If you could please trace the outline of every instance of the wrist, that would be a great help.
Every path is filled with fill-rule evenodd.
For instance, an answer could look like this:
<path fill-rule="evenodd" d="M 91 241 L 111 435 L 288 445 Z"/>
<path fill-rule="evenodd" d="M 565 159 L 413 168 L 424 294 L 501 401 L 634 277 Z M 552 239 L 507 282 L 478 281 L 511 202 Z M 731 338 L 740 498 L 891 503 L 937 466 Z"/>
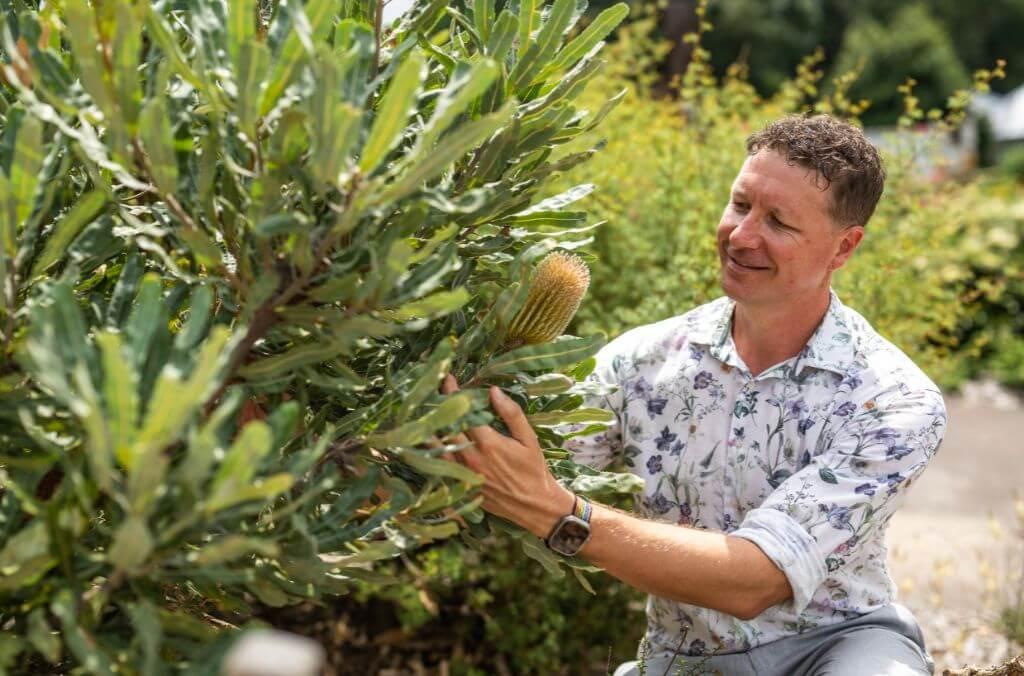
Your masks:
<path fill-rule="evenodd" d="M 572 513 L 576 495 L 556 482 L 545 494 L 544 498 L 539 501 L 533 510 L 528 521 L 524 526 L 534 535 L 543 540 L 549 535 L 556 524 L 566 515 Z"/>

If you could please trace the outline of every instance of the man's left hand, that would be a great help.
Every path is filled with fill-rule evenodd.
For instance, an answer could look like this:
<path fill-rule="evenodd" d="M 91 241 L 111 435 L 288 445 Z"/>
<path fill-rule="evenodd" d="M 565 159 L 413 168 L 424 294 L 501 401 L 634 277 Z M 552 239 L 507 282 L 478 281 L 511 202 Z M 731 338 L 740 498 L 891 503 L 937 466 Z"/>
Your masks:
<path fill-rule="evenodd" d="M 454 459 L 485 478 L 483 508 L 489 512 L 519 525 L 539 537 L 546 538 L 560 517 L 572 512 L 574 497 L 571 492 L 559 484 L 548 468 L 535 433 L 521 408 L 499 388 L 492 386 L 489 393 L 492 407 L 504 422 L 512 437 L 501 434 L 489 426 L 474 427 L 456 438 L 456 443 L 464 448 L 454 454 Z M 458 384 L 453 376 L 448 375 L 442 385 L 442 392 L 448 395 L 459 390 Z"/>

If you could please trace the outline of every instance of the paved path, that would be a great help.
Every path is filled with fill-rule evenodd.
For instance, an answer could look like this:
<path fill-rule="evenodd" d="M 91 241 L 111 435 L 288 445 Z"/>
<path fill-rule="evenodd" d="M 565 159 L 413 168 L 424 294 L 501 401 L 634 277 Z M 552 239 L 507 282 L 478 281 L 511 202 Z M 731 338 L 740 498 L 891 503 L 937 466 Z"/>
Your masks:
<path fill-rule="evenodd" d="M 1023 651 L 1024 647 L 1012 645 L 993 628 L 1000 608 L 1024 593 L 1024 516 L 1018 516 L 1015 500 L 1024 500 L 1024 404 L 994 389 L 975 385 L 966 389 L 964 394 L 947 398 L 949 425 L 944 443 L 935 459 L 909 493 L 906 503 L 892 519 L 888 539 L 893 576 L 899 586 L 901 601 L 917 615 L 937 664 L 937 675 L 944 669 L 1001 662 Z"/>

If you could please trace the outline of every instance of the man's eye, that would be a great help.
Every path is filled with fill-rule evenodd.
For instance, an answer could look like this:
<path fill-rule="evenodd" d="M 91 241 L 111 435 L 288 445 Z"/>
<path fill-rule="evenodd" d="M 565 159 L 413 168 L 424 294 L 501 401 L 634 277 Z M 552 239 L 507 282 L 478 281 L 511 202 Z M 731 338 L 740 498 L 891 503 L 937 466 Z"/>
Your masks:
<path fill-rule="evenodd" d="M 792 228 L 779 220 L 775 215 L 770 215 L 770 219 L 775 226 L 787 230 L 792 230 Z"/>
<path fill-rule="evenodd" d="M 738 211 L 746 211 L 749 209 L 749 205 L 743 202 L 733 201 L 732 203 L 732 207 Z"/>

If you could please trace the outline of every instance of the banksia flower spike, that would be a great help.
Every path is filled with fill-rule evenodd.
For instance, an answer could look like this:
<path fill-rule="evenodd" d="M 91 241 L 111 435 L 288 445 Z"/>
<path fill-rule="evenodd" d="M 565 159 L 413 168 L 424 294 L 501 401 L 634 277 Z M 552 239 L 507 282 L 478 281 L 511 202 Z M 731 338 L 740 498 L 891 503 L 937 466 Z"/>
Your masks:
<path fill-rule="evenodd" d="M 506 341 L 507 347 L 512 348 L 527 344 L 538 344 L 552 341 L 561 335 L 575 314 L 589 285 L 590 273 L 585 263 L 577 255 L 561 252 L 553 252 L 544 258 L 535 270 L 526 301 L 511 323 Z"/>

